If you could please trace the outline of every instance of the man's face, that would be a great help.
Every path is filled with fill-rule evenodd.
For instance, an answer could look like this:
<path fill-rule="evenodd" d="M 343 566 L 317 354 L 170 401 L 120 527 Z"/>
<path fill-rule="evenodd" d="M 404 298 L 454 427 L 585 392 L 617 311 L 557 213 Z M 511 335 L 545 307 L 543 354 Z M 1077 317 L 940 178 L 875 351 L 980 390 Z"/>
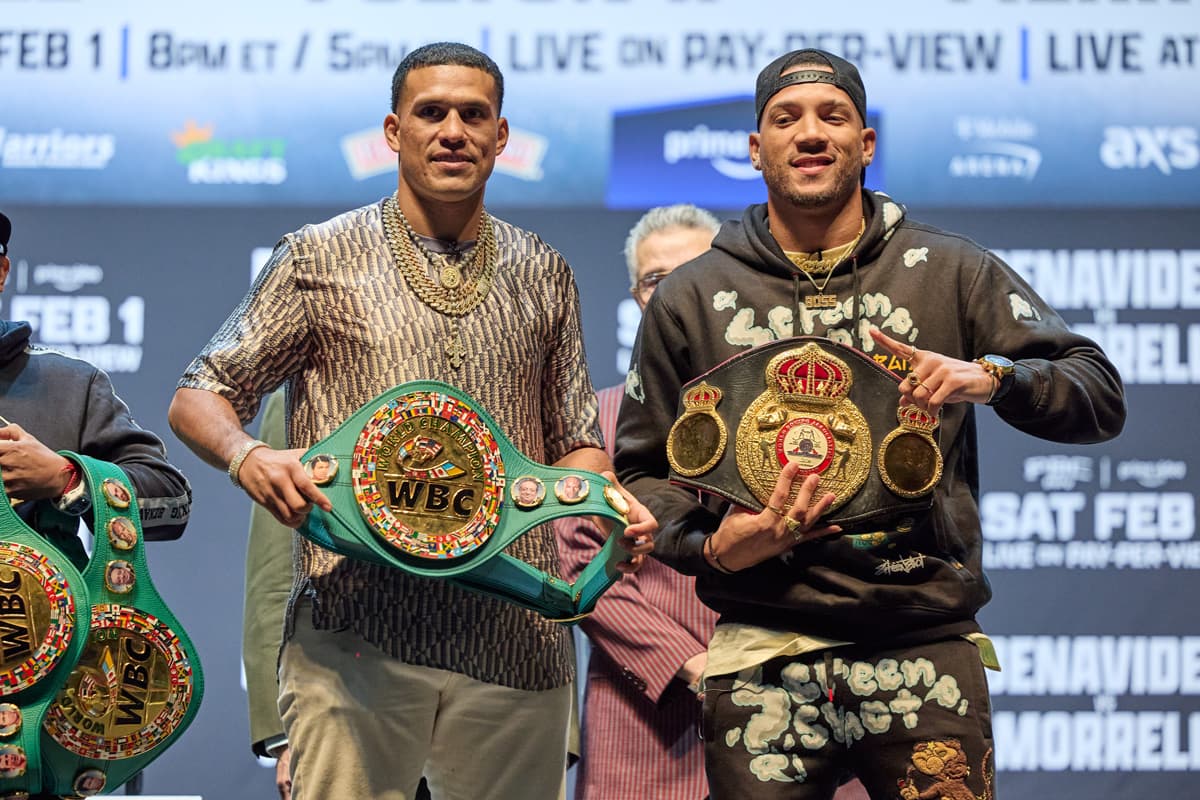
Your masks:
<path fill-rule="evenodd" d="M 536 502 L 538 494 L 538 485 L 532 481 L 523 481 L 518 488 L 518 494 L 519 498 L 522 503 L 530 504 Z"/>
<path fill-rule="evenodd" d="M 568 498 L 573 498 L 578 497 L 581 489 L 581 482 L 579 478 L 573 477 L 569 477 L 564 480 L 564 492 Z"/>
<path fill-rule="evenodd" d="M 496 157 L 503 150 L 508 138 L 508 122 L 498 115 L 496 85 L 491 75 L 475 67 L 440 65 L 414 69 L 406 75 L 396 110 L 385 119 L 384 130 L 390 148 L 399 155 L 399 181 L 401 194 L 409 193 L 420 199 L 450 202 L 466 200 L 481 192 L 493 169 Z"/>
<path fill-rule="evenodd" d="M 657 286 L 656 277 L 660 280 L 680 265 L 708 251 L 714 235 L 706 229 L 690 227 L 675 226 L 656 231 L 643 238 L 636 247 L 637 279 L 633 288 L 633 296 L 643 310 Z"/>
<path fill-rule="evenodd" d="M 759 131 L 750 135 L 750 158 L 760 166 L 772 202 L 798 208 L 840 210 L 859 189 L 862 171 L 874 156 L 875 130 L 865 127 L 848 95 L 837 87 L 822 83 L 801 83 L 787 87 L 770 98 L 764 110 Z M 784 73 L 815 68 L 810 66 L 797 66 Z"/>
<path fill-rule="evenodd" d="M 329 462 L 322 460 L 314 462 L 312 469 L 312 477 L 314 481 L 319 483 L 328 479 L 330 470 L 330 466 Z"/>

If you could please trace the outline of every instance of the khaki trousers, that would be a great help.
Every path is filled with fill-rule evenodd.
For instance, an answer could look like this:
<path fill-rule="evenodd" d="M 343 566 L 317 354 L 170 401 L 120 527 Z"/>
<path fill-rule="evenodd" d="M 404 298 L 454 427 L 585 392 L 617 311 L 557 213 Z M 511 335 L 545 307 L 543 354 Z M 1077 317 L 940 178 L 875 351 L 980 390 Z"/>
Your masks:
<path fill-rule="evenodd" d="M 411 800 L 423 773 L 436 800 L 554 800 L 562 795 L 565 777 L 567 730 L 573 684 L 549 691 L 524 691 L 477 681 L 455 672 L 405 664 L 387 655 L 349 631 L 314 631 L 306 603 L 297 609 L 295 634 L 283 648 L 280 670 L 280 711 L 290 746 L 294 800 Z"/>

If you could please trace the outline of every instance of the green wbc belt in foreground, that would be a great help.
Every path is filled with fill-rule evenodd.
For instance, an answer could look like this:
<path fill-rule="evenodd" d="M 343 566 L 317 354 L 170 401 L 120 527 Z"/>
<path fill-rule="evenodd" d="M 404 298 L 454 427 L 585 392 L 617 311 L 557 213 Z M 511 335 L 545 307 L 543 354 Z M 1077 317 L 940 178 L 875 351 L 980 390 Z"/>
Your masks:
<path fill-rule="evenodd" d="M 79 519 L 64 515 L 42 502 L 32 508 L 30 525 L 15 513 L 6 497 L 0 503 L 0 665 L 0 797 L 20 797 L 43 792 L 54 795 L 87 796 L 112 792 L 165 751 L 193 720 L 204 689 L 201 669 L 193 645 L 150 581 L 135 493 L 122 469 L 112 464 L 65 451 L 60 453 L 79 466 L 91 495 L 94 538 L 93 554 L 88 559 L 76 537 Z"/>
<path fill-rule="evenodd" d="M 303 456 L 305 469 L 334 505 L 331 514 L 314 508 L 299 532 L 320 546 L 345 556 L 398 568 L 420 576 L 442 578 L 464 588 L 498 597 L 559 621 L 572 622 L 590 613 L 600 595 L 620 577 L 615 565 L 627 556 L 617 543 L 627 523 L 628 505 L 608 479 L 591 472 L 546 466 L 524 456 L 476 401 L 457 388 L 435 381 L 414 381 L 396 386 L 369 402 Z M 502 552 L 514 540 L 540 524 L 568 516 L 607 517 L 614 525 L 606 543 L 573 585 Z"/>

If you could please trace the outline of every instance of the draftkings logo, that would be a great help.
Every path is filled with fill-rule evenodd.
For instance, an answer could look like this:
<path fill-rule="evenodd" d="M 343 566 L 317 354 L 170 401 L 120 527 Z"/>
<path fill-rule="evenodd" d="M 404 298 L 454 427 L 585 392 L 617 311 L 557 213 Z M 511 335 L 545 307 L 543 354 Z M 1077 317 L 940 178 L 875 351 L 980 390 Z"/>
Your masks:
<path fill-rule="evenodd" d="M 194 184 L 282 184 L 287 178 L 287 164 L 285 159 L 286 141 L 278 137 L 261 137 L 222 140 L 214 138 L 215 127 L 211 122 L 201 126 L 189 118 L 181 130 L 172 132 L 170 136 L 177 149 L 176 158 L 187 170 L 188 182 Z"/>

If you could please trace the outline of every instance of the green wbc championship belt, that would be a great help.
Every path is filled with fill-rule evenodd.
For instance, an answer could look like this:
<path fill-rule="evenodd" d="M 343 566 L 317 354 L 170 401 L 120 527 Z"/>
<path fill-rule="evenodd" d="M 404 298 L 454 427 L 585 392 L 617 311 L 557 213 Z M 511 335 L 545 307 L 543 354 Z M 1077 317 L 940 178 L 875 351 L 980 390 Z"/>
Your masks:
<path fill-rule="evenodd" d="M 92 556 L 82 574 L 90 600 L 90 626 L 81 629 L 87 643 L 44 714 L 41 739 L 42 791 L 54 794 L 87 796 L 114 791 L 163 752 L 187 728 L 197 712 L 203 692 L 203 677 L 196 651 L 177 619 L 168 609 L 150 580 L 135 493 L 122 469 L 112 464 L 69 452 L 60 453 L 80 466 L 91 493 L 95 536 Z"/>
<path fill-rule="evenodd" d="M 454 387 L 435 381 L 415 381 L 396 386 L 369 402 L 303 456 L 304 468 L 332 502 L 332 513 L 314 507 L 299 532 L 320 546 L 345 556 L 398 568 L 421 576 L 443 578 L 466 589 L 498 597 L 559 621 L 573 622 L 590 613 L 600 595 L 620 577 L 615 565 L 627 557 L 617 542 L 627 523 L 628 504 L 610 482 L 596 473 L 541 465 L 522 454 L 476 401 Z M 609 539 L 573 585 L 502 552 L 508 545 L 535 526 L 566 516 L 601 516 L 614 522 Z"/>
<path fill-rule="evenodd" d="M 942 456 L 934 435 L 939 421 L 915 406 L 899 406 L 898 378 L 859 350 L 820 337 L 798 337 L 769 343 L 735 356 L 685 385 L 680 392 L 679 415 L 668 435 L 667 452 L 673 482 L 723 497 L 745 508 L 760 511 L 769 500 L 784 465 L 799 461 L 799 477 L 818 473 L 821 482 L 813 500 L 831 491 L 837 498 L 821 523 L 841 525 L 845 534 L 913 527 L 926 515 L 943 468 Z M 797 479 L 789 503 L 793 502 L 800 483 Z"/>
<path fill-rule="evenodd" d="M 0 498 L 0 797 L 26 797 L 41 790 L 44 775 L 41 757 L 41 726 L 47 707 L 82 653 L 87 639 L 90 602 L 87 584 L 73 562 L 53 542 L 32 529 L 15 513 L 6 496 Z"/>

